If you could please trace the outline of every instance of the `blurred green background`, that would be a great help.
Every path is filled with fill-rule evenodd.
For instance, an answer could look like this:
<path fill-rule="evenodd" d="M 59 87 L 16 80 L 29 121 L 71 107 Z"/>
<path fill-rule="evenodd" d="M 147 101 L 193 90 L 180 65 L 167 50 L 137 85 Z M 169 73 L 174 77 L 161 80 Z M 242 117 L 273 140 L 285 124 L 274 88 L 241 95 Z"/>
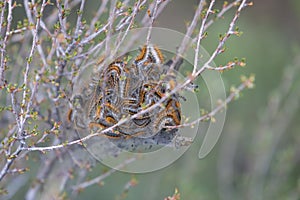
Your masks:
<path fill-rule="evenodd" d="M 175 188 L 178 188 L 183 200 L 238 199 L 300 199 L 300 127 L 299 123 L 300 113 L 299 105 L 300 99 L 300 49 L 299 45 L 300 37 L 300 2 L 296 0 L 278 1 L 270 0 L 254 1 L 254 5 L 243 11 L 237 25 L 244 34 L 240 37 L 231 37 L 227 44 L 227 52 L 218 57 L 215 61 L 217 65 L 224 64 L 235 57 L 246 57 L 247 67 L 235 69 L 221 74 L 228 90 L 232 84 L 238 85 L 242 74 L 248 75 L 252 73 L 256 75 L 255 89 L 243 91 L 240 99 L 231 103 L 228 108 L 226 121 L 221 137 L 213 151 L 204 160 L 199 160 L 198 153 L 201 142 L 201 135 L 198 135 L 197 140 L 183 156 L 169 167 L 158 171 L 146 174 L 134 175 L 118 172 L 107 179 L 102 187 L 94 186 L 86 189 L 79 195 L 77 199 L 89 199 L 101 195 L 101 199 L 119 199 L 125 184 L 132 178 L 137 179 L 138 184 L 129 190 L 127 198 L 133 200 L 142 199 L 146 200 L 161 199 L 173 193 Z M 155 26 L 168 28 L 182 32 L 186 30 L 186 22 L 191 20 L 198 1 L 192 0 L 185 1 L 173 0 L 158 19 Z M 233 12 L 228 12 L 223 19 L 218 21 L 208 30 L 209 36 L 202 45 L 210 52 L 216 47 L 218 36 L 227 28 Z M 94 174 L 101 173 L 102 167 L 94 170 Z"/>
<path fill-rule="evenodd" d="M 205 159 L 199 160 L 198 153 L 203 138 L 200 133 L 187 152 L 179 159 L 171 165 L 161 170 L 144 174 L 132 174 L 117 172 L 105 180 L 102 186 L 96 185 L 89 187 L 80 193 L 77 199 L 122 199 L 125 185 L 132 179 L 136 179 L 138 184 L 129 190 L 125 199 L 136 200 L 151 200 L 162 199 L 173 194 L 177 187 L 183 200 L 212 200 L 219 199 L 223 200 L 246 199 L 252 200 L 267 199 L 283 199 L 300 200 L 300 194 L 300 104 L 300 0 L 295 0 L 253 0 L 254 5 L 246 9 L 242 12 L 237 24 L 243 33 L 241 37 L 231 37 L 226 46 L 228 50 L 214 61 L 218 65 L 224 65 L 235 57 L 246 58 L 247 66 L 224 72 L 222 76 L 228 92 L 232 85 L 239 85 L 241 75 L 256 74 L 255 89 L 243 91 L 241 97 L 228 106 L 226 122 L 221 137 L 212 152 Z M 192 19 L 198 1 L 192 0 L 173 0 L 156 21 L 155 26 L 172 29 L 184 33 L 186 29 L 186 23 Z M 227 13 L 222 20 L 217 21 L 213 26 L 208 29 L 209 36 L 203 43 L 203 47 L 211 53 L 216 47 L 220 33 L 224 33 L 233 15 L 233 11 Z M 89 176 L 91 178 L 101 174 L 107 168 L 99 164 Z M 100 3 L 95 1 L 88 1 L 87 10 L 93 14 L 96 7 L 93 3 Z M 217 8 L 221 6 L 223 1 L 217 1 Z"/>

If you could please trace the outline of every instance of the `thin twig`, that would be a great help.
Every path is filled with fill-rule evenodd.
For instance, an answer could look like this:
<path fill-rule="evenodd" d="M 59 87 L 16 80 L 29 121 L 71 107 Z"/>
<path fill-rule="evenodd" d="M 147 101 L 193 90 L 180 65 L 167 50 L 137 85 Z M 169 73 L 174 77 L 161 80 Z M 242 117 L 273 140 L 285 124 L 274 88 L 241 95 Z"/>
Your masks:
<path fill-rule="evenodd" d="M 110 12 L 108 20 L 108 28 L 105 43 L 105 54 L 106 56 L 110 55 L 110 50 L 111 52 L 110 45 L 110 41 L 113 30 L 113 23 L 115 19 L 116 9 L 116 0 L 112 0 L 111 3 L 110 8 Z"/>
<path fill-rule="evenodd" d="M 137 7 L 136 5 L 130 17 L 130 21 L 125 31 L 120 34 L 122 36 L 120 40 L 116 41 L 118 42 L 114 50 L 110 55 L 110 59 L 112 59 L 115 55 L 119 49 L 121 45 L 122 45 L 124 40 L 128 34 L 130 29 L 134 22 L 136 16 L 139 11 L 139 7 L 143 6 L 147 1 L 145 0 L 142 1 L 140 0 L 137 3 Z"/>
<path fill-rule="evenodd" d="M 222 48 L 224 47 L 225 43 L 229 37 L 233 34 L 235 34 L 234 28 L 238 18 L 239 18 L 241 10 L 246 6 L 246 0 L 243 0 L 240 5 L 235 14 L 232 20 L 226 33 L 225 32 L 225 36 L 222 37 L 217 47 L 210 57 L 206 62 L 199 70 L 194 72 L 192 75 L 194 78 L 197 77 L 205 70 L 209 67 L 211 62 L 216 58 L 216 56 L 223 52 Z"/>
<path fill-rule="evenodd" d="M 175 126 L 165 126 L 165 128 L 177 128 L 193 126 L 200 122 L 205 121 L 210 119 L 223 109 L 227 107 L 227 105 L 231 102 L 238 96 L 239 96 L 240 92 L 249 86 L 249 81 L 251 80 L 249 80 L 242 83 L 232 92 L 230 94 L 227 98 L 210 112 L 189 123 L 186 123 Z"/>
<path fill-rule="evenodd" d="M 122 163 L 111 169 L 105 173 L 99 176 L 88 181 L 82 183 L 78 185 L 72 187 L 72 189 L 76 191 L 84 189 L 92 185 L 99 183 L 109 176 L 116 172 L 117 171 L 123 168 L 127 165 L 133 162 L 138 158 L 135 157 L 133 157 L 126 160 Z"/>
<path fill-rule="evenodd" d="M 32 45 L 30 52 L 27 59 L 24 76 L 24 82 L 23 80 L 24 88 L 22 100 L 22 105 L 26 106 L 26 101 L 28 93 L 27 88 L 28 90 L 28 81 L 29 71 L 31 66 L 31 62 L 36 48 L 37 47 L 38 35 L 38 29 L 40 25 L 40 18 L 43 16 L 38 16 L 36 21 L 36 25 L 34 29 L 32 29 L 33 38 Z M 33 97 L 32 95 L 30 99 L 31 100 L 27 103 L 27 107 L 26 112 L 23 108 L 23 106 L 21 106 L 21 114 L 20 119 L 21 123 L 21 127 L 19 127 L 19 132 L 20 134 L 23 130 L 25 122 L 27 118 L 26 116 L 30 109 L 32 103 Z M 40 12 L 42 14 L 45 7 L 45 4 L 46 0 L 43 0 L 42 5 Z M 34 94 L 36 90 L 36 89 L 32 91 L 32 94 Z M 28 4 L 28 1 L 26 0 L 24 1 L 26 2 L 27 1 Z"/>
<path fill-rule="evenodd" d="M 13 17 L 12 12 L 13 9 L 12 0 L 9 0 L 8 3 L 8 7 L 7 22 L 6 31 L 4 39 L 2 43 L 1 57 L 0 70 L 0 85 L 1 87 L 4 83 L 4 73 L 6 66 L 6 48 L 8 41 L 9 34 Z M 5 9 L 6 5 L 6 1 L 4 4 L 4 6 L 2 9 L 1 18 L 1 22 L 0 26 L 2 26 L 4 14 Z M 1 31 L 0 29 L 0 33 L 1 35 Z"/>
<path fill-rule="evenodd" d="M 80 45 L 84 45 L 88 43 L 96 37 L 108 29 L 109 25 L 109 23 L 106 24 L 100 29 L 94 33 L 83 39 L 81 41 L 79 44 Z"/>
<path fill-rule="evenodd" d="M 202 21 L 199 32 L 197 39 L 197 45 L 195 51 L 194 62 L 193 75 L 196 72 L 198 64 L 198 60 L 200 47 L 200 44 L 203 37 L 204 29 L 205 25 L 209 15 L 210 14 L 212 13 L 212 8 L 215 3 L 215 0 L 212 0 L 210 3 L 210 4 L 203 19 L 202 20 Z"/>
<path fill-rule="evenodd" d="M 25 144 L 21 143 L 20 144 L 17 149 L 16 149 L 14 153 L 10 154 L 8 158 L 6 158 L 6 162 L 2 169 L 1 168 L 0 175 L 0 181 L 2 180 L 9 171 L 10 166 L 12 165 L 15 160 L 22 151 L 22 149 L 24 145 Z"/>
<path fill-rule="evenodd" d="M 77 11 L 78 16 L 77 18 L 76 27 L 75 25 L 74 39 L 76 40 L 79 36 L 81 34 L 80 32 L 81 28 L 82 24 L 81 26 L 82 18 L 83 11 L 85 4 L 85 0 L 82 0 L 81 3 L 79 10 L 80 11 Z"/>
<path fill-rule="evenodd" d="M 95 15 L 91 21 L 90 26 L 86 34 L 86 35 L 90 35 L 94 29 L 95 27 L 96 22 L 97 22 L 102 14 L 106 8 L 106 6 L 108 2 L 108 0 L 102 0 L 101 4 Z"/>
<path fill-rule="evenodd" d="M 60 24 L 60 29 L 66 39 L 70 39 L 70 37 L 67 32 L 66 24 L 65 19 L 63 15 L 62 7 L 59 0 L 56 0 L 56 3 L 58 11 L 58 17 Z"/>
<path fill-rule="evenodd" d="M 205 2 L 205 0 L 201 0 L 198 5 L 196 10 L 192 21 L 188 27 L 185 35 L 179 46 L 179 47 L 176 53 L 176 57 L 175 57 L 174 61 L 170 67 L 170 70 L 173 70 L 176 64 L 179 60 L 180 58 L 187 49 L 188 45 L 189 45 L 189 41 L 195 29 L 200 18 L 201 13 L 203 9 Z"/>
<path fill-rule="evenodd" d="M 221 18 L 225 13 L 235 6 L 239 5 L 237 4 L 242 0 L 234 0 L 236 1 L 232 2 L 229 4 L 225 6 L 223 6 L 222 10 L 217 14 L 215 18 L 211 19 L 206 23 L 204 27 L 204 31 L 208 29 L 208 27 L 210 27 L 216 20 Z"/>
<path fill-rule="evenodd" d="M 16 120 L 18 125 L 17 138 L 19 139 L 19 143 L 14 153 L 12 154 L 11 155 L 9 151 L 6 155 L 7 157 L 6 162 L 0 173 L 0 181 L 8 172 L 9 168 L 17 157 L 22 151 L 22 150 L 25 145 L 25 136 L 23 131 L 24 131 L 26 120 L 28 119 L 30 110 L 37 87 L 37 83 L 36 82 L 30 98 L 28 101 L 27 99 L 29 87 L 28 89 L 28 78 L 30 66 L 30 60 L 33 56 L 36 46 L 38 38 L 38 29 L 40 24 L 40 20 L 39 20 L 41 16 L 37 16 L 36 26 L 35 27 L 33 31 L 34 35 L 33 36 L 32 47 L 30 51 L 25 70 L 23 85 L 24 83 L 23 91 L 24 89 L 23 94 L 20 114 L 17 114 L 16 105 L 16 100 L 13 93 L 12 95 L 13 111 L 14 113 L 15 111 Z M 45 5 L 46 0 L 43 0 L 42 6 L 40 11 L 41 15 L 42 15 Z M 12 145 L 16 142 L 11 142 L 11 146 Z M 23 109 L 26 107 L 26 111 Z M 27 102 L 27 106 L 26 106 L 26 102 Z"/>
<path fill-rule="evenodd" d="M 151 36 L 153 24 L 156 18 L 156 15 L 158 7 L 161 2 L 161 0 L 156 0 L 155 3 L 154 8 L 152 14 L 150 10 L 148 10 L 148 14 L 151 19 L 150 26 L 149 26 L 146 40 L 146 44 L 149 45 L 150 43 Z"/>
<path fill-rule="evenodd" d="M 4 21 L 4 19 L 6 8 L 7 1 L 3 1 L 3 4 L 1 9 L 0 20 L 0 26 L 1 24 L 0 29 L 0 35 L 2 35 L 2 27 L 3 29 L 2 25 Z"/>

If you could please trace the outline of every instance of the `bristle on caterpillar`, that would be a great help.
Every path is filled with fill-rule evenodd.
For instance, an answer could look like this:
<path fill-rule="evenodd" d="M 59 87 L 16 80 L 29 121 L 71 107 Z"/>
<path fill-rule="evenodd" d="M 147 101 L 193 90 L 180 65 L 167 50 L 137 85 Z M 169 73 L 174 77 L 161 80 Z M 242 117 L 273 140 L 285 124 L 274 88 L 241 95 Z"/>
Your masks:
<path fill-rule="evenodd" d="M 150 45 L 145 45 L 141 50 L 140 54 L 137 57 L 134 62 L 135 65 L 137 66 L 144 65 L 149 63 L 158 64 L 163 64 L 164 60 L 163 54 L 161 52 L 156 46 Z"/>

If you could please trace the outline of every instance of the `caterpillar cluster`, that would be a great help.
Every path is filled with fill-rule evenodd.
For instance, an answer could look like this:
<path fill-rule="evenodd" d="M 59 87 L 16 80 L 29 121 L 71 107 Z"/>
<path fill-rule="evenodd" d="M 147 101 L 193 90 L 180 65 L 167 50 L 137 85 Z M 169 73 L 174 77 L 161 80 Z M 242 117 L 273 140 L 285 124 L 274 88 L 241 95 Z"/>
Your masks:
<path fill-rule="evenodd" d="M 116 139 L 119 138 L 131 138 L 132 136 L 146 138 L 156 134 L 166 126 L 179 125 L 181 122 L 181 106 L 178 94 L 174 94 L 169 97 L 158 106 L 145 113 L 134 118 L 131 117 L 148 108 L 152 106 L 162 99 L 169 92 L 176 86 L 176 79 L 174 74 L 170 69 L 169 65 L 164 64 L 164 56 L 158 48 L 152 45 L 145 45 L 130 64 L 120 58 L 113 62 L 100 74 L 98 78 L 93 81 L 90 88 L 89 103 L 86 108 L 89 129 L 95 132 L 112 126 L 119 122 L 123 117 L 129 117 L 133 118 L 114 128 L 113 131 L 105 132 L 105 136 Z"/>

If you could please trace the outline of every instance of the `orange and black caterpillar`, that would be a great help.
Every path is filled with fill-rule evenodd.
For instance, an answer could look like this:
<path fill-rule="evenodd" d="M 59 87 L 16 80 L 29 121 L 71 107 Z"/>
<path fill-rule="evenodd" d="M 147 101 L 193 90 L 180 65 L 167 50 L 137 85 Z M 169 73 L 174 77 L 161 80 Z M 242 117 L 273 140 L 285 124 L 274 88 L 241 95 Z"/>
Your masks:
<path fill-rule="evenodd" d="M 87 109 L 89 122 L 88 126 L 91 130 L 96 131 L 108 128 L 116 124 L 124 117 L 130 117 L 146 109 L 155 104 L 163 98 L 170 89 L 173 89 L 176 82 L 176 78 L 172 76 L 167 76 L 167 72 L 171 65 L 170 61 L 164 64 L 164 57 L 159 48 L 153 45 L 145 45 L 131 63 L 128 63 L 119 59 L 111 63 L 103 72 L 97 82 L 94 83 L 94 92 L 91 96 L 89 105 Z M 139 135 L 143 135 L 143 137 L 152 136 L 156 134 L 166 126 L 173 125 L 179 125 L 181 122 L 181 107 L 179 99 L 180 95 L 174 94 L 169 97 L 160 105 L 142 115 L 126 121 L 126 122 L 116 127 L 112 131 L 103 133 L 107 137 L 116 139 L 119 138 L 128 138 Z M 165 73 L 165 79 L 160 78 Z"/>

